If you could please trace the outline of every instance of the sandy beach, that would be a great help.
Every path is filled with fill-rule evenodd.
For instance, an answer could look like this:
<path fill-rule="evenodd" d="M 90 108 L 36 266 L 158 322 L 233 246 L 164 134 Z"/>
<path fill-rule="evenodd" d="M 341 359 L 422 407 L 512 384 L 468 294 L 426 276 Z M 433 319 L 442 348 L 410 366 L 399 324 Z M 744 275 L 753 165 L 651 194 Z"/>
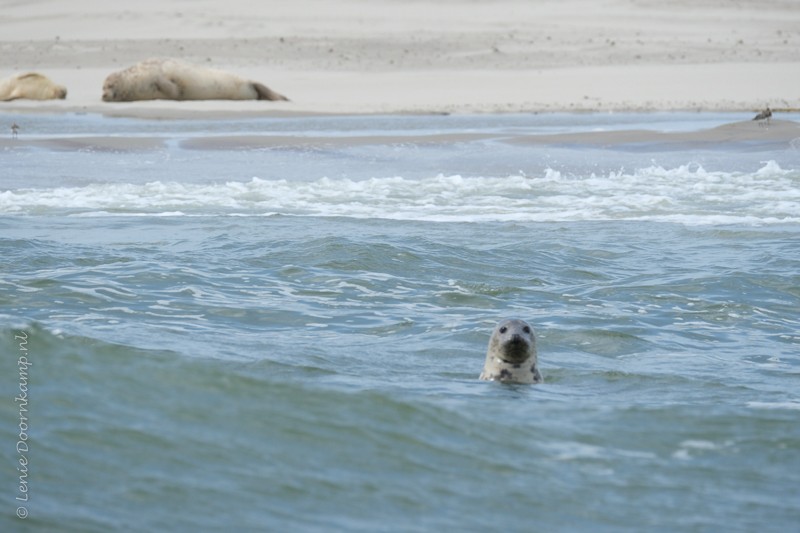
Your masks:
<path fill-rule="evenodd" d="M 777 110 L 800 109 L 800 8 L 795 3 L 776 0 L 731 2 L 558 0 L 541 2 L 453 0 L 434 3 L 392 0 L 368 1 L 361 0 L 276 2 L 251 3 L 242 0 L 185 2 L 144 0 L 123 8 L 98 0 L 52 1 L 6 5 L 0 26 L 0 78 L 27 71 L 39 71 L 69 89 L 66 101 L 17 101 L 0 103 L 0 112 L 75 111 L 158 118 L 216 114 L 429 113 L 694 110 L 703 111 L 755 111 L 768 105 Z M 105 103 L 100 99 L 103 80 L 109 74 L 148 57 L 173 57 L 229 71 L 260 82 L 288 96 L 292 102 L 230 101 Z"/>

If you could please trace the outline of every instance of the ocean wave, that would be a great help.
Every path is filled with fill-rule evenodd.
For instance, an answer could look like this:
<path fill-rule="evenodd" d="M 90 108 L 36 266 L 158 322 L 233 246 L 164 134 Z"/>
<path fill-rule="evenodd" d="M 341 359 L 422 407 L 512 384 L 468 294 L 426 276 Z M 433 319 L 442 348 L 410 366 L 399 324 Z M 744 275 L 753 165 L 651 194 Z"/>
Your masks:
<path fill-rule="evenodd" d="M 8 190 L 0 193 L 0 213 L 7 214 L 93 216 L 263 216 L 267 215 L 328 216 L 450 222 L 461 221 L 538 221 L 647 220 L 682 223 L 691 225 L 800 223 L 800 172 L 782 169 L 776 161 L 768 161 L 753 172 L 708 171 L 699 164 L 688 164 L 669 169 L 656 165 L 629 171 L 623 169 L 602 174 L 576 175 L 549 168 L 539 175 L 529 176 L 522 173 L 499 177 L 448 175 L 441 174 L 424 179 L 411 179 L 400 176 L 382 177 L 360 180 L 324 177 L 311 181 L 253 178 L 249 180 L 206 184 L 163 181 L 144 183 L 97 183 L 84 186 Z"/>

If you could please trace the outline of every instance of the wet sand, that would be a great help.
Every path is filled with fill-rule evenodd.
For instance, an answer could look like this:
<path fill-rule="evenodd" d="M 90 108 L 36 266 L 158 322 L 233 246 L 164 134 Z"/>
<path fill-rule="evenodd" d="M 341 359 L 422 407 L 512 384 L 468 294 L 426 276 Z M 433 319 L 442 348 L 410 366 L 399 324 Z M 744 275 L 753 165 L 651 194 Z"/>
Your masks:
<path fill-rule="evenodd" d="M 346 146 L 381 145 L 416 145 L 449 144 L 479 140 L 491 140 L 519 145 L 589 146 L 593 148 L 636 149 L 658 145 L 660 150 L 707 149 L 721 148 L 742 150 L 794 148 L 800 150 L 800 124 L 792 121 L 773 120 L 768 124 L 754 121 L 736 122 L 704 130 L 685 132 L 666 132 L 646 130 L 594 131 L 555 134 L 455 133 L 418 135 L 315 136 L 278 134 L 274 135 L 211 135 L 185 138 L 178 141 L 181 148 L 195 150 L 221 150 L 294 149 L 322 149 Z M 0 149 L 32 147 L 61 151 L 149 151 L 163 148 L 168 139 L 156 137 L 124 136 L 102 137 L 94 136 L 76 137 L 0 139 Z"/>

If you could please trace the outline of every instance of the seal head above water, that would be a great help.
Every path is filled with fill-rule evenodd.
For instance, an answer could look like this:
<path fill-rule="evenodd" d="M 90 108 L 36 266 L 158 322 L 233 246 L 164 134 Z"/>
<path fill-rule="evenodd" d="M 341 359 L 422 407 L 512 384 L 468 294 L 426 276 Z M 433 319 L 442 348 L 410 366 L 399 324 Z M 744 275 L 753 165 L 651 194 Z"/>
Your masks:
<path fill-rule="evenodd" d="M 497 324 L 490 339 L 484 367 L 480 376 L 481 380 L 515 383 L 541 383 L 543 379 L 538 369 L 538 361 L 535 335 L 533 329 L 527 322 L 517 319 L 506 319 Z"/>

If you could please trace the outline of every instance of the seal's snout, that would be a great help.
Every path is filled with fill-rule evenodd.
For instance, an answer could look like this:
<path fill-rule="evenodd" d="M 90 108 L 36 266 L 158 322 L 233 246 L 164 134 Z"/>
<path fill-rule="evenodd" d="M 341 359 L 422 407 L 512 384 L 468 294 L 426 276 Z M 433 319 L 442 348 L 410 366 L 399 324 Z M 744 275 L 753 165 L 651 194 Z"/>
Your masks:
<path fill-rule="evenodd" d="M 519 334 L 512 334 L 503 346 L 503 359 L 513 362 L 520 362 L 525 360 L 530 356 L 529 347 L 530 349 L 529 343 L 525 337 Z"/>
<path fill-rule="evenodd" d="M 509 342 L 514 345 L 525 344 L 526 342 L 525 338 L 521 335 L 519 334 L 515 334 L 513 335 L 512 335 Z"/>

